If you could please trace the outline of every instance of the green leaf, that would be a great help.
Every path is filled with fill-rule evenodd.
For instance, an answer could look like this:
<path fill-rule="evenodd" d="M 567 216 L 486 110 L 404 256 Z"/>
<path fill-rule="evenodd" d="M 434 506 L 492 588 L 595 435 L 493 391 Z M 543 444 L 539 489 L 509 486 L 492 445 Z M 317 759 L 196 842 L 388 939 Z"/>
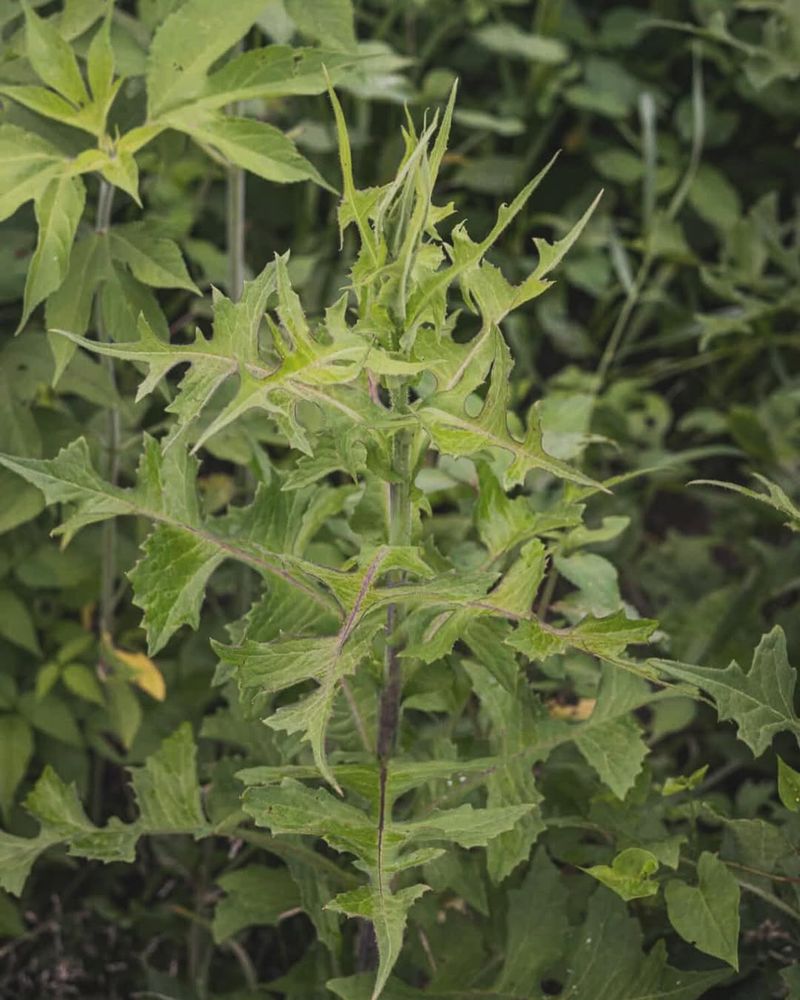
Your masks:
<path fill-rule="evenodd" d="M 313 165 L 299 153 L 293 141 L 273 125 L 248 118 L 240 118 L 203 110 L 193 105 L 170 113 L 166 119 L 171 126 L 186 133 L 201 146 L 210 146 L 227 161 L 269 181 L 283 183 L 312 180 L 321 185 L 330 188 Z"/>
<path fill-rule="evenodd" d="M 778 792 L 781 802 L 790 812 L 800 812 L 800 774 L 786 763 L 782 758 L 778 756 Z"/>
<path fill-rule="evenodd" d="M 589 720 L 573 727 L 575 743 L 587 762 L 618 798 L 622 800 L 634 785 L 648 751 L 637 722 L 631 712 L 647 699 L 647 686 L 642 680 L 617 667 L 608 664 L 604 666 L 596 705 Z"/>
<path fill-rule="evenodd" d="M 27 0 L 23 0 L 23 7 L 25 14 L 25 46 L 26 54 L 35 72 L 45 83 L 74 104 L 79 106 L 88 102 L 89 97 L 74 53 L 69 45 L 50 21 L 40 18 L 33 10 Z"/>
<path fill-rule="evenodd" d="M 370 1000 L 376 1000 L 380 997 L 390 973 L 400 955 L 409 909 L 427 890 L 427 886 L 419 884 L 404 888 L 390 894 L 379 892 L 366 888 L 339 894 L 327 906 L 350 917 L 360 917 L 371 921 L 374 928 L 379 954 L 379 964 Z"/>
<path fill-rule="evenodd" d="M 178 9 L 168 15 L 156 32 L 150 48 L 147 73 L 148 115 L 150 119 L 155 119 L 166 111 L 195 98 L 202 92 L 208 69 L 247 32 L 264 8 L 264 0 L 237 0 L 236 5 L 221 5 L 215 0 L 186 0 Z"/>
<path fill-rule="evenodd" d="M 59 840 L 56 836 L 44 832 L 33 838 L 19 837 L 0 831 L 0 887 L 11 894 L 19 896 L 34 862 L 41 853 Z"/>
<path fill-rule="evenodd" d="M 113 817 L 105 827 L 99 828 L 89 821 L 79 800 L 74 786 L 68 786 L 60 779 L 52 767 L 47 766 L 42 775 L 25 801 L 26 809 L 41 822 L 43 833 L 58 840 L 66 840 L 69 845 L 69 853 L 75 856 L 105 861 L 133 861 L 135 854 L 135 845 L 139 832 L 135 826 L 122 824 L 119 819 Z"/>
<path fill-rule="evenodd" d="M 0 470 L 0 534 L 13 530 L 17 526 L 33 519 L 44 509 L 45 504 L 40 492 L 28 484 L 19 484 L 19 478 L 4 470 Z"/>
<path fill-rule="evenodd" d="M 578 588 L 580 592 L 577 598 L 580 607 L 593 615 L 602 616 L 611 615 L 621 607 L 617 570 L 608 560 L 594 553 L 578 552 L 570 556 L 556 555 L 554 559 L 554 565 L 563 576 Z"/>
<path fill-rule="evenodd" d="M 41 137 L 9 123 L 2 123 L 0 127 L 0 221 L 9 217 L 24 203 L 40 196 L 52 179 L 67 169 L 67 158 L 55 147 Z"/>
<path fill-rule="evenodd" d="M 209 342 L 198 332 L 195 342 L 186 346 L 159 341 L 145 320 L 139 320 L 139 341 L 112 345 L 84 339 L 63 331 L 68 338 L 97 353 L 148 364 L 150 372 L 139 388 L 138 399 L 146 395 L 179 363 L 191 364 L 169 409 L 179 417 L 166 442 L 171 445 L 188 430 L 225 379 L 238 376 L 239 389 L 195 442 L 195 450 L 216 433 L 252 409 L 265 409 L 296 448 L 311 453 L 309 439 L 297 416 L 297 406 L 303 399 L 323 406 L 333 415 L 366 425 L 381 412 L 370 399 L 364 367 L 367 361 L 378 364 L 382 353 L 340 321 L 344 299 L 327 313 L 328 342 L 314 338 L 290 286 L 284 258 L 278 258 L 246 285 L 241 300 L 234 304 L 220 294 L 215 295 L 213 336 Z M 273 350 L 271 358 L 260 345 L 257 336 L 268 298 L 278 288 L 278 317 L 284 329 L 270 325 Z M 282 361 L 275 366 L 275 353 Z"/>
<path fill-rule="evenodd" d="M 531 984 L 541 980 L 549 967 L 557 962 L 561 955 L 568 930 L 567 915 L 568 894 L 558 869 L 550 861 L 544 848 L 540 847 L 536 851 L 524 879 L 518 888 L 508 892 L 508 909 L 506 921 L 506 947 L 503 967 L 496 984 L 497 991 L 515 995 L 526 995 Z"/>
<path fill-rule="evenodd" d="M 144 221 L 114 226 L 109 234 L 111 256 L 127 265 L 138 280 L 145 284 L 158 288 L 182 288 L 199 294 L 199 290 L 190 277 L 178 245 L 172 240 L 162 236 Z"/>
<path fill-rule="evenodd" d="M 281 917 L 299 906 L 301 897 L 288 869 L 268 867 L 261 864 L 249 864 L 242 868 L 227 872 L 218 878 L 217 882 L 227 895 L 216 904 L 212 925 L 214 941 L 219 944 L 246 927 L 277 924 Z"/>
<path fill-rule="evenodd" d="M 601 658 L 613 660 L 618 659 L 630 644 L 646 643 L 656 628 L 657 622 L 651 619 L 627 619 L 623 610 L 600 618 L 588 616 L 571 629 L 563 629 L 548 625 L 536 618 L 520 622 L 517 628 L 507 641 L 509 645 L 520 651 L 533 660 L 544 659 L 556 653 L 562 653 L 571 647 Z"/>
<path fill-rule="evenodd" d="M 372 641 L 378 631 L 384 627 L 384 617 L 367 616 L 379 576 L 394 565 L 391 547 L 383 546 L 359 572 L 354 574 L 324 574 L 323 579 L 337 588 L 334 592 L 344 604 L 341 627 L 333 634 L 279 637 L 267 642 L 250 641 L 238 646 L 223 646 L 215 643 L 215 648 L 222 661 L 233 666 L 242 696 L 251 699 L 263 693 L 276 693 L 310 681 L 316 684 L 315 690 L 300 701 L 283 705 L 265 720 L 273 728 L 292 733 L 299 732 L 311 745 L 315 762 L 321 774 L 335 789 L 339 787 L 326 759 L 325 742 L 327 729 L 343 680 L 354 673 L 360 664 L 372 654 Z"/>
<path fill-rule="evenodd" d="M 152 655 L 159 651 L 180 627 L 187 624 L 194 629 L 198 628 L 200 611 L 209 577 L 227 557 L 224 550 L 216 539 L 200 537 L 182 527 L 162 525 L 154 530 L 142 545 L 143 557 L 129 574 L 134 590 L 134 601 L 144 612 L 142 624 L 148 635 L 148 651 Z"/>
<path fill-rule="evenodd" d="M 150 832 L 191 832 L 199 837 L 208 831 L 208 825 L 202 809 L 196 766 L 196 749 L 190 724 L 185 723 L 163 742 L 159 750 L 148 758 L 142 767 L 131 768 L 132 784 L 140 812 L 140 824 Z"/>
<path fill-rule="evenodd" d="M 657 858 L 649 851 L 637 848 L 628 848 L 616 855 L 611 865 L 597 865 L 581 869 L 609 888 L 625 901 L 652 896 L 658 892 L 659 884 L 651 879 L 660 866 Z"/>
<path fill-rule="evenodd" d="M 689 202 L 703 220 L 725 231 L 738 221 L 742 212 L 740 199 L 737 191 L 719 170 L 707 163 L 703 163 L 699 167 L 689 190 Z"/>
<path fill-rule="evenodd" d="M 33 728 L 73 747 L 81 749 L 84 745 L 84 740 L 73 715 L 66 703 L 53 693 L 41 698 L 36 697 L 31 690 L 21 695 L 17 702 L 17 708 Z"/>
<path fill-rule="evenodd" d="M 0 758 L 3 762 L 0 772 L 0 809 L 7 823 L 14 802 L 15 792 L 26 773 L 34 748 L 32 731 L 26 720 L 19 715 L 2 713 L 0 717 Z"/>
<path fill-rule="evenodd" d="M 770 632 L 763 636 L 754 654 L 750 669 L 746 674 L 735 661 L 723 670 L 662 660 L 649 661 L 661 671 L 702 688 L 713 697 L 721 720 L 733 720 L 738 728 L 739 737 L 757 757 L 769 747 L 774 736 L 784 730 L 791 731 L 800 740 L 800 722 L 794 710 L 794 693 L 797 674 L 788 661 L 785 635 L 780 626 L 775 626 Z"/>
<path fill-rule="evenodd" d="M 646 956 L 642 952 L 642 934 L 638 923 L 627 914 L 625 904 L 609 891 L 600 889 L 591 896 L 585 922 L 574 931 L 572 939 L 565 942 L 569 963 L 569 972 L 563 987 L 564 995 L 576 1000 L 696 1000 L 707 995 L 709 989 L 727 976 L 725 971 L 692 972 L 673 968 L 666 964 L 666 945 L 662 938 Z"/>
<path fill-rule="evenodd" d="M 96 290 L 111 274 L 108 238 L 100 234 L 90 233 L 77 241 L 71 254 L 68 271 L 59 289 L 48 297 L 45 309 L 46 326 L 50 330 L 68 330 L 77 335 L 85 334 L 90 322 L 92 307 Z M 53 334 L 48 337 L 56 363 L 52 383 L 57 384 L 73 356 L 76 348 L 75 343 L 60 335 Z"/>
<path fill-rule="evenodd" d="M 216 109 L 235 102 L 258 99 L 266 100 L 293 95 L 312 95 L 322 93 L 327 89 L 326 70 L 334 79 L 354 63 L 353 57 L 336 51 L 317 48 L 294 48 L 282 45 L 271 45 L 242 53 L 231 59 L 218 70 L 210 75 L 201 94 L 193 103 L 198 107 Z"/>
<path fill-rule="evenodd" d="M 738 971 L 739 904 L 740 890 L 736 880 L 724 863 L 714 854 L 705 851 L 700 857 L 698 865 L 698 886 L 690 886 L 678 880 L 670 880 L 665 887 L 665 897 L 669 921 L 682 938 L 702 951 L 721 959 Z"/>
<path fill-rule="evenodd" d="M 87 56 L 87 74 L 94 101 L 105 106 L 113 97 L 113 86 L 115 63 L 114 51 L 111 39 L 111 11 L 103 19 L 90 44 Z"/>
<path fill-rule="evenodd" d="M 78 178 L 63 176 L 51 181 L 37 200 L 35 205 L 38 228 L 38 242 L 28 270 L 25 287 L 23 311 L 18 328 L 22 329 L 34 308 L 60 287 L 67 275 L 74 238 L 84 209 L 86 192 L 83 182 Z"/>
<path fill-rule="evenodd" d="M 105 701 L 101 687 L 94 673 L 86 666 L 80 663 L 69 663 L 64 667 L 61 677 L 64 684 L 72 693 L 85 700 L 104 707 Z"/>
<path fill-rule="evenodd" d="M 470 416 L 465 410 L 466 396 L 472 386 L 462 385 L 434 395 L 415 412 L 435 446 L 441 453 L 458 456 L 474 456 L 488 449 L 498 449 L 511 457 L 511 464 L 506 468 L 504 479 L 506 488 L 521 483 L 527 473 L 534 469 L 542 469 L 559 478 L 586 485 L 593 483 L 589 478 L 544 451 L 541 432 L 535 407 L 528 414 L 528 428 L 522 441 L 511 436 L 508 427 L 508 398 L 511 363 L 510 353 L 497 330 L 485 341 L 492 352 L 486 360 L 491 367 L 491 375 L 485 401 L 478 416 Z"/>
<path fill-rule="evenodd" d="M 313 39 L 335 48 L 354 49 L 356 42 L 352 0 L 286 0 L 286 10 L 301 32 Z"/>
<path fill-rule="evenodd" d="M 502 554 L 533 535 L 538 521 L 525 497 L 509 498 L 505 493 L 490 466 L 484 462 L 477 462 L 479 488 L 479 495 L 475 510 L 476 526 L 480 537 L 492 557 Z"/>
<path fill-rule="evenodd" d="M 565 62 L 568 57 L 569 52 L 565 45 L 556 39 L 537 34 L 526 33 L 510 22 L 500 22 L 481 27 L 474 33 L 477 41 L 491 51 L 499 53 L 504 56 L 516 56 L 530 61 L 556 65 Z"/>
<path fill-rule="evenodd" d="M 552 271 L 563 259 L 578 239 L 594 212 L 602 196 L 602 190 L 595 198 L 582 216 L 562 239 L 551 244 L 546 239 L 534 238 L 534 242 L 539 258 L 533 277 L 540 280 Z"/>
<path fill-rule="evenodd" d="M 48 503 L 74 503 L 76 507 L 58 531 L 68 541 L 82 527 L 114 516 L 141 515 L 159 524 L 146 547 L 146 554 L 134 571 L 136 604 L 145 609 L 150 655 L 160 649 L 180 623 L 196 621 L 202 593 L 198 578 L 208 575 L 225 557 L 238 559 L 262 573 L 271 574 L 304 594 L 319 607 L 330 610 L 332 604 L 307 577 L 288 568 L 292 559 L 269 552 L 260 542 L 250 538 L 248 518 L 254 519 L 264 515 L 262 499 L 232 521 L 200 518 L 194 483 L 196 467 L 181 449 L 171 449 L 165 457 L 154 440 L 146 436 L 136 488 L 127 490 L 105 483 L 92 467 L 86 440 L 78 439 L 51 460 L 26 459 L 0 455 L 0 463 L 42 490 Z M 163 572 L 164 561 L 180 554 L 183 563 L 170 563 L 170 588 L 165 594 Z M 238 540 L 230 535 L 232 526 L 245 536 Z"/>
<path fill-rule="evenodd" d="M 500 756 L 500 762 L 487 776 L 487 805 L 491 808 L 515 806 L 526 807 L 515 824 L 492 839 L 487 849 L 487 867 L 491 880 L 498 884 L 530 855 L 531 847 L 545 827 L 539 808 L 543 797 L 536 785 L 530 760 L 521 755 L 535 740 L 538 707 L 522 678 L 515 674 L 503 684 L 488 671 L 467 660 L 463 664 L 493 728 L 492 749 Z"/>
<path fill-rule="evenodd" d="M 788 516 L 787 526 L 796 531 L 800 531 L 800 510 L 780 487 L 763 476 L 753 473 L 754 477 L 766 488 L 767 493 L 761 493 L 736 484 L 714 480 L 696 480 L 688 485 L 710 485 L 734 491 L 765 504 Z"/>
<path fill-rule="evenodd" d="M 41 656 L 41 652 L 33 620 L 28 607 L 22 599 L 10 590 L 2 589 L 0 593 L 0 636 L 17 646 L 37 656 Z"/>

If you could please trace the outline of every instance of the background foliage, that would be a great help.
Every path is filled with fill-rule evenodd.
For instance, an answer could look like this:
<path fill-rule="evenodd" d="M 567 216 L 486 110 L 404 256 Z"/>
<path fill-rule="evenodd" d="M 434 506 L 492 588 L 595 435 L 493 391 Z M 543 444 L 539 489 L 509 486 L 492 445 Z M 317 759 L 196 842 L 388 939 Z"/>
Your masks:
<path fill-rule="evenodd" d="M 407 150 L 406 106 L 420 133 L 460 81 L 448 149 L 441 161 L 435 204 L 453 201 L 474 240 L 491 230 L 498 212 L 561 149 L 559 158 L 488 255 L 516 286 L 544 260 L 530 234 L 563 239 L 603 187 L 598 208 L 551 276 L 556 284 L 501 320 L 515 363 L 507 390 L 517 438 L 536 399 L 550 470 L 612 485 L 609 495 L 533 473 L 504 494 L 496 454 L 434 456 L 415 476 L 415 505 L 435 512 L 414 527 L 414 543 L 436 572 L 522 565 L 537 583 L 532 535 L 544 540 L 543 582 L 523 609 L 559 630 L 618 615 L 633 632 L 600 639 L 530 632 L 509 648 L 485 622 L 451 652 L 415 648 L 431 664 L 407 673 L 398 754 L 410 770 L 396 819 L 417 818 L 437 804 L 537 811 L 492 818 L 482 838 L 474 815 L 450 848 L 394 888 L 432 887 L 410 910 L 404 946 L 384 997 L 800 997 L 797 724 L 799 454 L 797 137 L 800 112 L 800 14 L 792 0 L 675 0 L 635 5 L 554 0 L 272 1 L 167 0 L 31 2 L 1 1 L 0 148 L 0 382 L 0 646 L 0 866 L 3 996 L 370 997 L 377 965 L 358 871 L 314 837 L 332 835 L 333 809 L 323 827 L 252 820 L 277 771 L 305 782 L 315 757 L 299 738 L 262 725 L 265 698 L 218 663 L 248 635 L 236 621 L 261 595 L 258 558 L 242 539 L 333 568 L 381 544 L 379 507 L 368 484 L 387 470 L 357 435 L 297 460 L 325 427 L 283 405 L 227 421 L 238 369 L 190 363 L 195 326 L 226 356 L 225 336 L 257 329 L 265 305 L 276 306 L 277 277 L 263 265 L 290 248 L 287 277 L 315 321 L 354 277 L 368 283 L 357 226 L 338 230 L 338 143 L 323 65 L 337 88 L 347 118 L 356 187 L 388 184 Z M 155 515 L 163 541 L 172 523 L 209 527 L 245 549 L 244 566 L 176 545 L 160 559 L 145 519 L 100 520 L 121 512 Z M 82 435 L 88 444 L 70 460 L 121 492 L 142 481 L 140 499 L 84 508 L 87 472 L 68 489 L 43 482 L 41 465 Z M 326 741 L 350 807 L 370 799 L 356 772 L 360 740 L 341 698 L 334 705 Z M 550 740 L 546 754 L 489 783 L 470 777 L 470 762 L 503 757 Z M 684 688 L 603 680 L 598 661 L 620 658 L 629 639 L 631 661 Z M 477 333 L 487 300 L 467 286 L 456 340 Z M 379 676 L 352 685 L 374 742 Z M 270 502 L 269 531 L 243 513 L 258 487 Z M 274 640 L 263 601 L 248 619 L 251 639 Z M 198 445 L 197 489 L 166 490 L 191 474 L 179 457 Z M 346 920 L 322 905 L 344 892 L 361 920 Z M 107 347 L 101 357 L 75 348 L 79 337 Z M 447 453 L 441 425 L 428 421 L 432 441 Z M 252 783 L 239 812 L 243 768 Z M 403 374 L 385 359 L 383 381 Z M 283 291 L 283 326 L 295 302 Z M 313 781 L 283 794 L 311 795 Z"/>

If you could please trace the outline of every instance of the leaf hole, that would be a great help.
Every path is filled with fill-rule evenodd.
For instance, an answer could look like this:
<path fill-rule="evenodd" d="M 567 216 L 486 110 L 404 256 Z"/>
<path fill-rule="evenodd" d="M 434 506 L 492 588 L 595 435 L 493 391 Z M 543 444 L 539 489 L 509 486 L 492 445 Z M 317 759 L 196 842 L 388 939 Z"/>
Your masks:
<path fill-rule="evenodd" d="M 545 979 L 540 982 L 540 989 L 545 996 L 559 996 L 563 991 L 563 984 L 554 979 Z"/>

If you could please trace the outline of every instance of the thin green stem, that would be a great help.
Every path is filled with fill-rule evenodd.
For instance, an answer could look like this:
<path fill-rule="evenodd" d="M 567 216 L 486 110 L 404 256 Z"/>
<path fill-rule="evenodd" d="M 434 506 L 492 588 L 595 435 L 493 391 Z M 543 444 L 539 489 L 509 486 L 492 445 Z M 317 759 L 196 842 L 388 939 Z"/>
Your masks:
<path fill-rule="evenodd" d="M 117 547 L 116 518 L 111 518 L 104 522 L 102 532 L 101 588 L 99 617 L 101 633 L 114 634 L 115 584 L 117 573 L 116 553 Z M 119 411 L 113 403 L 114 391 L 107 413 L 105 449 L 106 453 L 106 478 L 112 485 L 117 486 L 119 471 L 119 456 L 121 432 Z M 96 213 L 95 230 L 98 235 L 105 236 L 110 228 L 114 189 L 106 180 L 101 179 Z M 104 342 L 111 342 L 104 322 L 100 303 L 98 298 L 95 315 L 98 338 Z M 103 356 L 102 363 L 111 386 L 116 390 L 116 378 L 113 357 Z"/>
<path fill-rule="evenodd" d="M 227 206 L 226 219 L 229 297 L 238 302 L 242 293 L 245 277 L 246 194 L 245 173 L 242 168 L 230 166 L 227 173 Z"/>
<path fill-rule="evenodd" d="M 238 301 L 242 297 L 246 267 L 246 174 L 242 168 L 231 165 L 227 169 L 226 212 L 226 235 L 228 274 L 228 293 L 232 301 Z M 251 570 L 243 566 L 239 573 L 239 584 L 236 602 L 240 616 L 247 613 L 253 601 Z M 236 480 L 239 491 L 247 496 L 252 493 L 254 486 L 252 473 L 247 467 L 237 470 Z M 235 116 L 241 113 L 241 103 L 237 102 L 230 106 L 230 113 Z M 237 47 L 237 52 L 241 52 L 243 48 L 241 42 Z"/>

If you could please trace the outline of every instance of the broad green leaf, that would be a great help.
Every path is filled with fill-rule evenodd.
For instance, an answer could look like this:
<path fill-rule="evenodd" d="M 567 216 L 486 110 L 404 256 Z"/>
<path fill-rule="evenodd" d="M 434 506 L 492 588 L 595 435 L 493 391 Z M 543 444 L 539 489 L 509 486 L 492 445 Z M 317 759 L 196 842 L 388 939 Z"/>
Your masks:
<path fill-rule="evenodd" d="M 538 707 L 522 678 L 516 674 L 503 685 L 492 673 L 469 661 L 463 662 L 493 728 L 492 747 L 502 762 L 493 768 L 487 778 L 487 805 L 491 808 L 515 806 L 527 807 L 513 827 L 493 838 L 487 849 L 487 866 L 492 882 L 499 883 L 530 855 L 531 847 L 545 827 L 538 807 L 543 798 L 536 785 L 531 762 L 520 753 L 535 741 Z"/>
<path fill-rule="evenodd" d="M 196 468 L 181 449 L 171 449 L 165 458 L 155 440 L 147 438 L 140 463 L 138 487 L 130 490 L 106 484 L 92 467 L 86 440 L 78 439 L 51 460 L 26 459 L 0 455 L 0 463 L 42 490 L 48 503 L 71 503 L 77 505 L 65 523 L 58 530 L 68 542 L 81 527 L 115 516 L 139 515 L 158 524 L 134 573 L 136 603 L 144 609 L 151 655 L 163 646 L 179 623 L 196 621 L 202 594 L 196 575 L 210 572 L 224 558 L 237 558 L 262 573 L 271 574 L 300 591 L 324 610 L 333 606 L 303 574 L 289 569 L 292 559 L 270 552 L 249 536 L 247 519 L 261 516 L 263 501 L 259 501 L 232 522 L 220 519 L 204 522 L 199 516 L 194 479 Z M 170 562 L 170 591 L 164 592 L 163 565 L 180 554 L 184 563 Z M 238 542 L 229 531 L 234 526 L 244 535 Z"/>
<path fill-rule="evenodd" d="M 597 616 L 610 616 L 619 609 L 622 603 L 619 590 L 617 570 L 606 558 L 590 552 L 578 552 L 571 555 L 556 555 L 553 563 L 563 576 L 580 590 L 575 599 L 581 609 Z"/>
<path fill-rule="evenodd" d="M 724 721 L 731 720 L 736 723 L 740 737 L 757 757 L 768 748 L 776 734 L 785 730 L 791 731 L 800 740 L 800 722 L 794 710 L 794 693 L 797 674 L 788 661 L 785 635 L 780 626 L 775 626 L 770 632 L 763 636 L 755 652 L 750 669 L 746 674 L 735 661 L 723 670 L 662 660 L 651 661 L 656 668 L 665 673 L 700 687 L 714 698 L 719 718 Z"/>
<path fill-rule="evenodd" d="M 702 951 L 721 959 L 738 971 L 739 906 L 740 890 L 735 878 L 726 865 L 710 852 L 704 852 L 700 857 L 698 865 L 698 886 L 691 886 L 679 880 L 670 880 L 665 887 L 665 897 L 670 923 L 682 938 Z"/>
<path fill-rule="evenodd" d="M 719 170 L 706 162 L 699 167 L 689 190 L 689 202 L 703 220 L 723 230 L 727 230 L 738 221 L 741 215 L 741 202 L 737 190 Z"/>
<path fill-rule="evenodd" d="M 43 832 L 33 838 L 14 836 L 0 830 L 0 888 L 14 895 L 20 895 L 34 862 L 43 851 L 57 842 L 59 838 L 52 834 Z"/>
<path fill-rule="evenodd" d="M 313 39 L 335 48 L 354 49 L 356 43 L 353 6 L 352 0 L 286 0 L 286 10 L 301 32 Z"/>
<path fill-rule="evenodd" d="M 571 940 L 565 941 L 569 972 L 564 985 L 564 995 L 577 1000 L 695 1000 L 706 996 L 709 989 L 727 976 L 724 971 L 693 972 L 673 968 L 666 964 L 666 946 L 663 940 L 658 941 L 646 956 L 642 952 L 642 933 L 638 923 L 627 914 L 624 903 L 602 887 L 590 897 L 586 921 L 574 930 Z"/>
<path fill-rule="evenodd" d="M 633 712 L 647 697 L 648 689 L 644 681 L 613 665 L 604 664 L 596 705 L 589 720 L 574 727 L 574 740 L 582 755 L 603 781 L 619 799 L 623 799 L 634 784 L 648 750 Z"/>
<path fill-rule="evenodd" d="M 504 963 L 495 988 L 502 993 L 525 995 L 532 984 L 542 979 L 549 966 L 555 964 L 561 956 L 568 930 L 567 915 L 567 893 L 562 876 L 549 859 L 544 848 L 538 847 L 524 879 L 519 888 L 509 891 L 506 924 L 506 941 Z"/>
<path fill-rule="evenodd" d="M 226 558 L 225 550 L 218 540 L 199 536 L 183 527 L 159 525 L 142 545 L 143 557 L 129 574 L 134 590 L 134 601 L 144 612 L 142 624 L 148 634 L 148 648 L 151 654 L 158 652 L 181 626 L 188 625 L 193 629 L 198 628 L 201 605 L 210 576 Z"/>
<path fill-rule="evenodd" d="M 475 508 L 475 519 L 478 532 L 492 557 L 500 554 L 512 548 L 517 544 L 533 535 L 537 526 L 537 519 L 525 497 L 519 497 L 512 499 L 508 497 L 488 464 L 484 462 L 478 462 L 477 467 L 480 493 Z"/>
<path fill-rule="evenodd" d="M 27 0 L 23 0 L 25 15 L 25 46 L 26 54 L 33 68 L 42 81 L 74 104 L 79 106 L 87 102 L 89 98 L 74 52 L 49 19 L 40 18 L 31 7 Z"/>
<path fill-rule="evenodd" d="M 556 628 L 536 619 L 521 622 L 507 642 L 533 660 L 544 659 L 551 655 L 564 652 L 571 647 L 601 658 L 616 659 L 624 653 L 628 645 L 646 643 L 656 628 L 657 622 L 651 619 L 628 619 L 621 610 L 601 618 L 588 616 L 571 628 Z"/>
<path fill-rule="evenodd" d="M 252 119 L 234 117 L 190 106 L 170 113 L 166 119 L 170 126 L 186 133 L 201 146 L 210 146 L 227 161 L 269 181 L 283 183 L 311 180 L 325 187 L 329 187 L 313 165 L 299 153 L 293 141 L 273 125 Z"/>
<path fill-rule="evenodd" d="M 90 44 L 87 56 L 87 74 L 94 101 L 104 106 L 113 98 L 113 86 L 115 63 L 114 53 L 111 37 L 111 13 L 109 12 L 103 19 Z"/>
<path fill-rule="evenodd" d="M 283 914 L 296 909 L 300 903 L 298 890 L 287 868 L 275 868 L 256 863 L 225 873 L 216 880 L 226 894 L 215 906 L 212 928 L 215 943 L 221 943 L 246 927 L 277 924 Z"/>
<path fill-rule="evenodd" d="M 144 221 L 114 226 L 109 234 L 111 256 L 127 265 L 138 280 L 153 287 L 162 288 L 183 288 L 199 294 L 199 290 L 191 279 L 178 246 L 175 242 L 162 236 Z"/>
<path fill-rule="evenodd" d="M 108 237 L 91 232 L 77 241 L 71 254 L 67 273 L 59 289 L 48 297 L 45 309 L 46 326 L 50 330 L 66 329 L 80 336 L 88 329 L 96 290 L 112 273 Z M 60 335 L 51 334 L 49 338 L 51 349 L 56 363 L 52 383 L 57 385 L 76 350 L 75 343 Z"/>
<path fill-rule="evenodd" d="M 19 324 L 19 330 L 24 326 L 34 308 L 61 286 L 68 272 L 72 246 L 85 203 L 85 188 L 81 179 L 63 176 L 51 181 L 36 202 L 35 207 L 38 226 L 38 242 L 26 277 L 23 311 Z"/>
<path fill-rule="evenodd" d="M 140 813 L 139 824 L 148 832 L 193 832 L 197 837 L 208 831 L 208 825 L 202 810 L 196 766 L 196 749 L 190 724 L 184 723 L 172 735 L 165 739 L 156 753 L 147 758 L 143 766 L 131 769 L 132 783 Z"/>
<path fill-rule="evenodd" d="M 135 844 L 140 832 L 134 826 L 124 824 L 116 818 L 112 818 L 104 828 L 98 828 L 88 819 L 79 800 L 74 786 L 68 786 L 60 779 L 52 767 L 48 766 L 25 801 L 26 809 L 41 822 L 43 833 L 68 842 L 70 855 L 104 861 L 133 861 L 135 854 Z"/>
<path fill-rule="evenodd" d="M 41 137 L 9 123 L 2 123 L 0 127 L 0 221 L 10 217 L 23 203 L 40 196 L 52 179 L 67 170 L 67 159 L 58 149 Z"/>
<path fill-rule="evenodd" d="M 409 909 L 427 890 L 427 886 L 420 884 L 400 889 L 393 893 L 385 892 L 382 887 L 378 892 L 367 888 L 354 890 L 337 895 L 327 906 L 350 917 L 359 917 L 371 921 L 374 928 L 379 954 L 379 964 L 370 1000 L 377 1000 L 381 996 L 390 973 L 400 955 Z"/>
<path fill-rule="evenodd" d="M 22 598 L 9 589 L 1 589 L 0 594 L 0 637 L 27 651 L 35 656 L 40 656 L 41 652 L 34 623 L 29 609 Z"/>
<path fill-rule="evenodd" d="M 792 812 L 800 812 L 800 774 L 778 756 L 778 794 L 783 805 Z"/>
<path fill-rule="evenodd" d="M 0 92 L 4 95 L 22 106 L 31 110 L 42 116 L 84 131 L 96 137 L 100 132 L 102 123 L 98 121 L 98 112 L 95 105 L 86 105 L 77 107 L 68 100 L 46 87 L 34 85 L 1 85 Z"/>
<path fill-rule="evenodd" d="M 5 470 L 0 470 L 0 535 L 35 518 L 44 508 L 45 504 L 40 492 L 35 488 L 26 483 L 20 484 L 18 478 Z"/>
<path fill-rule="evenodd" d="M 311 95 L 325 92 L 327 85 L 325 70 L 335 79 L 356 62 L 353 57 L 336 51 L 317 48 L 294 48 L 282 45 L 272 45 L 250 50 L 234 57 L 218 70 L 210 75 L 202 92 L 193 103 L 204 108 L 220 108 L 233 102 L 257 99 L 272 99 L 292 95 Z"/>
<path fill-rule="evenodd" d="M 609 888 L 625 901 L 652 896 L 658 892 L 659 885 L 652 878 L 659 868 L 659 861 L 651 852 L 637 848 L 628 848 L 617 854 L 610 865 L 596 865 L 581 869 Z"/>
<path fill-rule="evenodd" d="M 95 674 L 86 666 L 80 663 L 69 663 L 64 668 L 61 677 L 64 684 L 72 693 L 85 700 L 104 707 L 105 703 L 102 690 Z"/>
<path fill-rule="evenodd" d="M 208 69 L 247 32 L 264 8 L 264 0 L 239 0 L 233 5 L 222 5 L 216 0 L 187 0 L 164 20 L 156 32 L 150 48 L 146 80 L 149 118 L 154 119 L 169 109 L 192 100 L 202 92 Z"/>
<path fill-rule="evenodd" d="M 13 804 L 15 792 L 26 773 L 34 748 L 32 731 L 26 720 L 19 715 L 3 713 L 0 717 L 0 758 L 3 762 L 0 768 L 0 811 L 7 822 Z"/>
<path fill-rule="evenodd" d="M 510 22 L 499 22 L 481 27 L 475 33 L 476 40 L 487 48 L 504 56 L 512 56 L 546 64 L 557 64 L 565 62 L 569 54 L 565 45 L 556 39 L 537 34 L 526 33 Z"/>
<path fill-rule="evenodd" d="M 404 824 L 403 829 L 412 833 L 415 840 L 419 842 L 435 841 L 454 842 L 465 848 L 485 847 L 497 837 L 515 828 L 523 818 L 532 813 L 535 807 L 534 802 L 520 805 L 491 806 L 477 810 L 468 804 L 446 811 L 430 813 L 425 819 Z"/>

